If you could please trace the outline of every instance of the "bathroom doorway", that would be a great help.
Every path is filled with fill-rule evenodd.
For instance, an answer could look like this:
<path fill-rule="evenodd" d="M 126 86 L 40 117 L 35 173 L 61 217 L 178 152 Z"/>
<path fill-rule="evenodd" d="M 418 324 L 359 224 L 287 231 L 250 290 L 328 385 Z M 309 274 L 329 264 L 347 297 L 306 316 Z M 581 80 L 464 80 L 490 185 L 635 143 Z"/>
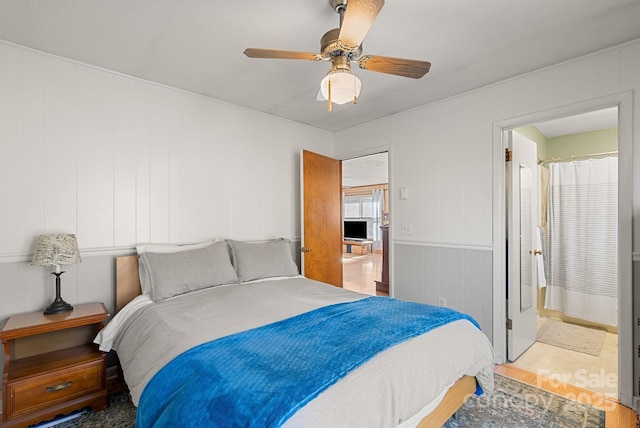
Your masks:
<path fill-rule="evenodd" d="M 617 203 L 618 107 L 604 109 L 516 128 L 511 131 L 513 140 L 525 140 L 536 148 L 537 164 L 534 171 L 528 171 L 535 181 L 533 200 L 537 207 L 533 227 L 527 238 L 524 234 L 510 240 L 525 245 L 520 256 L 522 268 L 518 276 L 530 278 L 531 289 L 520 288 L 532 297 L 530 304 L 535 308 L 535 323 L 533 343 L 508 357 L 515 366 L 561 383 L 566 383 L 613 398 L 618 398 L 618 274 Z M 612 260 L 604 260 L 601 252 L 591 252 L 592 248 L 610 248 L 607 254 Z M 510 314 L 517 311 L 510 302 Z"/>

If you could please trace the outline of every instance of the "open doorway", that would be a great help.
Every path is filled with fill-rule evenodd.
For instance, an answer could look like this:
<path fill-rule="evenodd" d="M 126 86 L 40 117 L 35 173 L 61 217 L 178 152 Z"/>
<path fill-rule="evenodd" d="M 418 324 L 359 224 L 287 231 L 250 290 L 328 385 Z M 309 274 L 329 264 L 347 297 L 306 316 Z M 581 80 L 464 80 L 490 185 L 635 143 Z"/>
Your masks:
<path fill-rule="evenodd" d="M 389 182 L 388 153 L 385 152 L 342 161 L 343 241 L 342 247 L 343 257 L 343 288 L 371 295 L 388 295 L 388 280 L 384 282 L 384 277 L 388 275 L 388 249 L 385 251 L 389 221 Z"/>
<path fill-rule="evenodd" d="M 527 239 L 521 232 L 522 226 L 510 229 L 508 242 L 517 241 L 522 248 L 519 277 L 530 275 L 536 319 L 534 343 L 520 355 L 510 355 L 513 365 L 538 375 L 614 398 L 618 398 L 618 292 L 618 172 L 617 165 L 618 143 L 618 107 L 583 114 L 512 129 L 512 139 L 523 139 L 536 146 L 538 166 L 531 175 L 535 181 L 536 207 L 540 214 L 535 217 L 533 231 Z M 532 260 L 528 268 L 523 259 Z M 526 217 L 520 211 L 519 220 Z M 509 225 L 516 220 L 508 218 Z M 521 303 L 515 310 L 524 308 Z M 525 206 L 520 200 L 520 210 Z"/>

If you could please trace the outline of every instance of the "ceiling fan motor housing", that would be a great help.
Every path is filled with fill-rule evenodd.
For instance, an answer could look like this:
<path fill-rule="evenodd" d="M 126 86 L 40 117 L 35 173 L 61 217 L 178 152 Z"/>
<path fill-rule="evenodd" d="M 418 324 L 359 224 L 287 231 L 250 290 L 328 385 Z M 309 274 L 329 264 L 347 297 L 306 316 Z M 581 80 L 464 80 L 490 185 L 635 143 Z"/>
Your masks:
<path fill-rule="evenodd" d="M 382 73 L 417 79 L 422 77 L 430 70 L 431 62 L 399 58 L 370 55 L 361 58 L 363 40 L 384 5 L 385 0 L 328 0 L 331 7 L 340 15 L 340 26 L 326 32 L 320 40 L 321 53 L 316 53 L 266 49 L 249 48 L 244 51 L 245 55 L 251 58 L 263 58 L 319 61 L 323 60 L 332 62 L 332 68 L 323 79 L 321 83 L 322 96 L 329 101 L 329 111 L 333 102 L 341 104 L 350 101 L 356 102 L 360 92 L 361 83 L 358 77 L 351 71 L 351 62 L 356 61 L 361 69 Z"/>
<path fill-rule="evenodd" d="M 346 52 L 341 49 L 338 42 L 340 28 L 336 28 L 331 30 L 330 30 L 323 35 L 320 42 L 321 46 L 321 51 L 323 55 L 328 57 L 347 56 L 352 59 L 355 59 L 359 57 L 362 51 L 362 43 L 357 50 L 350 52 Z"/>

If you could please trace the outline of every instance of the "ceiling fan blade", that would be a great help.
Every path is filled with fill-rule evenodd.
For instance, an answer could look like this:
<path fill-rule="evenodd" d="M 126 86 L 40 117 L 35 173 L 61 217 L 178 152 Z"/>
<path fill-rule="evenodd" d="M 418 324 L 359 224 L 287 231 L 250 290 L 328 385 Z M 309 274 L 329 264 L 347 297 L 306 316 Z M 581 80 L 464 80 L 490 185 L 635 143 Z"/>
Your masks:
<path fill-rule="evenodd" d="M 291 51 L 266 49 L 252 48 L 248 48 L 243 52 L 247 57 L 254 58 L 284 59 L 319 61 L 323 59 L 322 55 L 314 53 Z"/>
<path fill-rule="evenodd" d="M 349 0 L 342 21 L 338 39 L 338 43 L 341 49 L 348 52 L 352 52 L 358 49 L 377 16 L 384 4 L 384 0 Z"/>
<path fill-rule="evenodd" d="M 431 64 L 430 62 L 389 57 L 366 55 L 359 59 L 358 63 L 360 68 L 366 70 L 383 73 L 418 79 L 424 76 L 429 71 Z"/>

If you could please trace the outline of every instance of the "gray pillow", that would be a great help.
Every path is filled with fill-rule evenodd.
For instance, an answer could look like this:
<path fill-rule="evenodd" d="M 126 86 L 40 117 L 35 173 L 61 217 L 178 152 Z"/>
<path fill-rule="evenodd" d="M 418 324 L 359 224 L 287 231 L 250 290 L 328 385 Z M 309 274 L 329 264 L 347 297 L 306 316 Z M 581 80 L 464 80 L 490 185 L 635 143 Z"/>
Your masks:
<path fill-rule="evenodd" d="M 136 249 L 139 256 L 147 252 L 160 253 L 171 253 L 184 251 L 206 247 L 218 241 L 214 241 L 192 244 L 152 244 L 138 245 Z M 139 257 L 139 276 L 142 293 L 145 294 L 150 295 L 151 291 L 150 278 L 143 259 Z"/>
<path fill-rule="evenodd" d="M 299 275 L 298 267 L 293 260 L 290 245 L 290 241 L 283 239 L 278 239 L 265 242 L 244 242 L 231 240 L 227 240 L 232 252 L 233 263 L 237 273 L 239 281 L 242 282 L 272 277 L 287 277 Z"/>
<path fill-rule="evenodd" d="M 226 242 L 220 241 L 202 248 L 172 253 L 158 253 L 148 252 L 140 255 L 140 259 L 144 263 L 150 279 L 150 298 L 156 302 L 178 295 L 202 289 L 225 284 L 238 283 L 238 278 L 231 262 L 229 248 Z"/>

